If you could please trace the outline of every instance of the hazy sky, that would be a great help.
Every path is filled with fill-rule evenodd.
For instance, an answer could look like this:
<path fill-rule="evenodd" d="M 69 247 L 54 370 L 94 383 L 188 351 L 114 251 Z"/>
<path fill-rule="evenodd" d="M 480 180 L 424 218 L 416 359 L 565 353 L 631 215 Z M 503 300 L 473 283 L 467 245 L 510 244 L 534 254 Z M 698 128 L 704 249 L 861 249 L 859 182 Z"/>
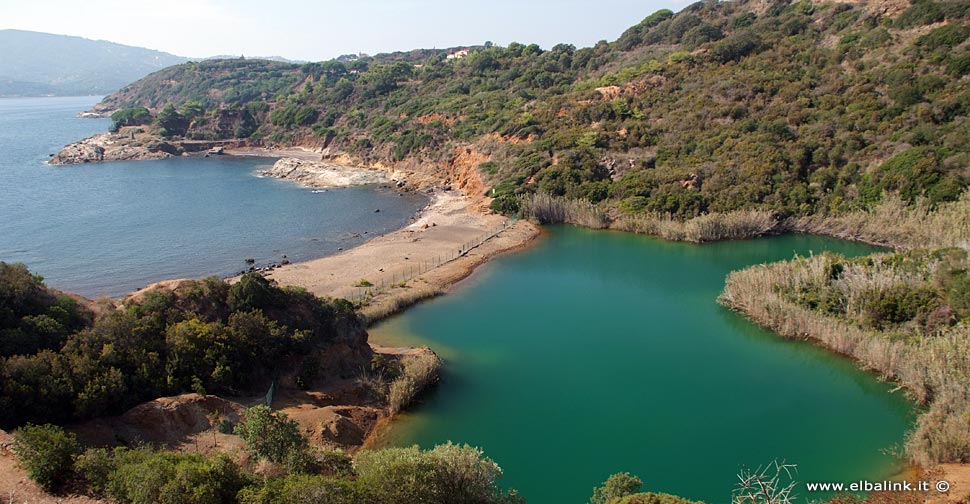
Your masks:
<path fill-rule="evenodd" d="M 504 45 L 512 41 L 537 43 L 546 49 L 559 42 L 572 43 L 578 47 L 589 46 L 602 39 L 615 40 L 623 30 L 660 8 L 681 9 L 689 0 L 474 0 L 468 1 L 424 0 L 259 0 L 0 0 L 0 29 L 10 28 L 79 36 L 160 50 L 184 56 L 199 57 L 222 54 L 257 56 L 282 56 L 293 59 L 322 60 L 348 53 L 374 53 L 417 48 L 446 47 L 482 43 L 488 40 Z"/>

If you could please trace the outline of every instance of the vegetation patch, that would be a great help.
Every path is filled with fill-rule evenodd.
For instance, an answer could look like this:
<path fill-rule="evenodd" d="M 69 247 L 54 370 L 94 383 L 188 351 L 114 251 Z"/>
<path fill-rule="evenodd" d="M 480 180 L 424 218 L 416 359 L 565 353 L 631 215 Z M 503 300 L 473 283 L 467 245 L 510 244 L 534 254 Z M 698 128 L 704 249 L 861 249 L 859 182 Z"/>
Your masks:
<path fill-rule="evenodd" d="M 264 386 L 274 372 L 291 360 L 317 348 L 325 351 L 330 343 L 344 337 L 353 340 L 364 329 L 347 301 L 324 301 L 300 289 L 277 287 L 258 274 L 248 274 L 232 285 L 214 278 L 183 282 L 172 290 L 152 290 L 123 302 L 120 307 L 106 306 L 98 318 L 80 309 L 71 300 L 49 290 L 23 266 L 0 263 L 0 348 L 7 349 L 0 359 L 0 427 L 11 428 L 30 422 L 68 422 L 121 413 L 143 401 L 196 390 L 233 395 Z"/>
<path fill-rule="evenodd" d="M 864 366 L 905 387 L 929 409 L 919 417 L 915 430 L 908 435 L 905 450 L 912 460 L 925 466 L 937 463 L 970 461 L 970 285 L 970 254 L 962 247 L 876 255 L 854 259 L 828 254 L 755 267 L 732 273 L 719 300 L 724 305 L 741 312 L 785 337 L 812 339 L 837 352 L 853 357 Z"/>

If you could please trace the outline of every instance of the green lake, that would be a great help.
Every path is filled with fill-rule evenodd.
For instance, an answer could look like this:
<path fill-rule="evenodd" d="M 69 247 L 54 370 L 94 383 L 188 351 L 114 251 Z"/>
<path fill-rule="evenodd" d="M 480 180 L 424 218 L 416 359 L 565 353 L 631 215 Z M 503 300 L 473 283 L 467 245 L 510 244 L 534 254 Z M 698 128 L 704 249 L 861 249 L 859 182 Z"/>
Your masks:
<path fill-rule="evenodd" d="M 630 234 L 552 227 L 536 247 L 492 261 L 448 295 L 416 307 L 370 330 L 372 340 L 387 344 L 432 346 L 445 360 L 444 380 L 420 405 L 393 425 L 388 441 L 396 445 L 419 444 L 426 448 L 449 440 L 480 447 L 505 470 L 503 485 L 517 489 L 532 504 L 585 503 L 594 487 L 615 472 L 628 471 L 643 478 L 647 490 L 672 493 L 713 504 L 728 503 L 739 467 L 784 460 L 798 465 L 798 481 L 852 481 L 887 477 L 900 467 L 890 452 L 898 448 L 914 419 L 915 407 L 890 385 L 856 369 L 852 362 L 803 342 L 785 341 L 715 303 L 727 273 L 750 265 L 828 250 L 854 256 L 873 252 L 872 247 L 821 237 L 796 235 L 701 245 L 672 243 Z"/>

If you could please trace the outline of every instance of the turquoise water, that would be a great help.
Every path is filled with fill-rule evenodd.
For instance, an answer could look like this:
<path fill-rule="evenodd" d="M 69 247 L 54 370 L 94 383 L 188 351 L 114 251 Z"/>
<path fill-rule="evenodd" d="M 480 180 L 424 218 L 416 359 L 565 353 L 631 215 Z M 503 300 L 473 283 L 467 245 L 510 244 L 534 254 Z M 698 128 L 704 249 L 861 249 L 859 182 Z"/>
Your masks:
<path fill-rule="evenodd" d="M 71 166 L 47 166 L 47 156 L 72 141 L 107 130 L 109 119 L 79 119 L 74 116 L 100 100 L 96 97 L 69 98 L 0 99 L 0 261 L 26 263 L 34 272 L 42 274 L 51 286 L 91 297 L 121 295 L 161 279 L 233 274 L 246 267 L 243 259 L 252 258 L 263 264 L 278 261 L 284 253 L 291 260 L 311 259 L 357 245 L 368 237 L 401 227 L 427 201 L 423 197 L 372 187 L 361 187 L 315 191 L 282 181 L 254 176 L 255 170 L 273 164 L 273 159 L 221 157 L 192 157 L 153 161 L 117 162 Z"/>
<path fill-rule="evenodd" d="M 849 481 L 890 476 L 898 462 L 884 451 L 899 444 L 913 419 L 913 406 L 900 394 L 889 394 L 891 387 L 856 369 L 852 363 L 806 343 L 783 340 L 716 304 L 726 273 L 745 266 L 825 250 L 855 255 L 871 252 L 871 247 L 819 237 L 791 236 L 704 245 L 669 243 L 641 236 L 560 227 L 552 229 L 542 243 L 527 252 L 501 258 L 480 271 L 452 294 L 419 306 L 371 330 L 372 340 L 398 344 L 428 344 L 445 358 L 444 380 L 415 411 L 394 424 L 391 443 L 429 446 L 451 440 L 481 447 L 506 470 L 505 484 L 518 489 L 533 504 L 586 502 L 593 487 L 615 472 L 628 471 L 643 478 L 646 488 L 715 503 L 727 503 L 740 465 L 757 466 L 778 459 L 798 464 L 798 481 Z"/>

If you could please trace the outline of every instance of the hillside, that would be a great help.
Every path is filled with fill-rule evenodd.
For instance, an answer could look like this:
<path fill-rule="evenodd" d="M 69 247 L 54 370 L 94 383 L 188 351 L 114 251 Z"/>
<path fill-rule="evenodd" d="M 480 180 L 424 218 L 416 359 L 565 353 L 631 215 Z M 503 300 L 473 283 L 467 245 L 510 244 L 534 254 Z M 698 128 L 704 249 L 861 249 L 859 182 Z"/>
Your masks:
<path fill-rule="evenodd" d="M 515 212 L 520 196 L 537 192 L 590 201 L 619 214 L 665 213 L 679 218 L 742 209 L 768 209 L 784 216 L 838 214 L 875 205 L 885 192 L 899 192 L 907 202 L 922 196 L 932 204 L 957 199 L 970 179 L 970 80 L 970 6 L 959 1 L 877 2 L 743 1 L 694 3 L 678 13 L 662 10 L 647 17 L 614 40 L 581 50 L 562 43 L 548 50 L 521 44 L 474 48 L 462 59 L 435 54 L 419 62 L 382 63 L 374 57 L 291 66 L 226 70 L 227 62 L 170 68 L 136 83 L 104 102 L 110 109 L 201 102 L 210 115 L 220 108 L 242 110 L 256 121 L 248 139 L 274 145 L 302 145 L 350 155 L 361 162 L 447 164 L 459 147 L 484 153 L 480 169 L 491 184 L 497 210 Z M 202 121 L 170 134 L 201 138 L 217 135 Z M 231 71 L 246 72 L 241 84 L 224 78 Z"/>
<path fill-rule="evenodd" d="M 102 41 L 89 40 L 84 38 L 18 30 L 0 30 L 0 47 L 4 47 L 4 56 L 0 61 L 0 96 L 81 95 L 107 94 L 150 73 L 169 66 L 183 63 L 188 59 L 167 53 Z"/>

